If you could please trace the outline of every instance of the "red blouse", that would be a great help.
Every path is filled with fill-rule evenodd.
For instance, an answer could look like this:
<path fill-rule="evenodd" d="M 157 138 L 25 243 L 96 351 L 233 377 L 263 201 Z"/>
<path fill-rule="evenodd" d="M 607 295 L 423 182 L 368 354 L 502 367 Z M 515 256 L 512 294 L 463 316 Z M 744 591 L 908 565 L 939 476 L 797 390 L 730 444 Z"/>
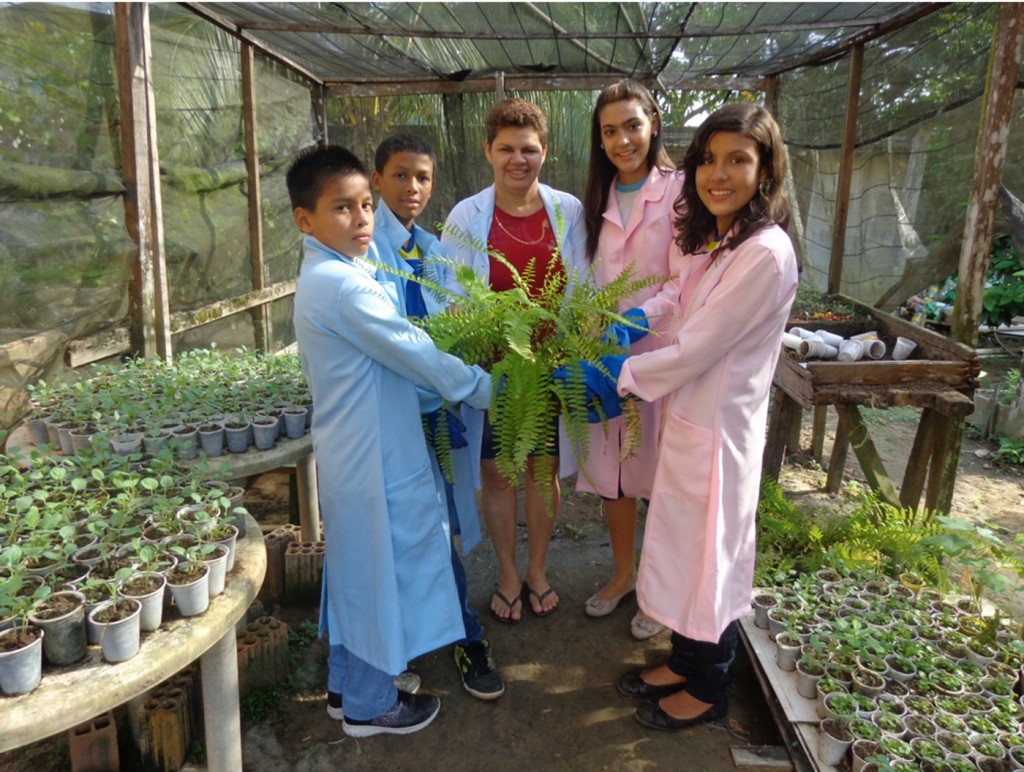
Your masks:
<path fill-rule="evenodd" d="M 532 298 L 538 294 L 549 272 L 565 272 L 561 261 L 555 257 L 557 245 L 554 230 L 543 207 L 536 212 L 524 217 L 513 216 L 495 206 L 493 219 L 488 238 L 488 250 L 501 254 L 522 275 L 532 259 L 534 264 L 533 279 L 530 285 Z M 511 271 L 502 263 L 491 256 L 489 278 L 491 288 L 496 291 L 505 291 L 515 287 Z"/>

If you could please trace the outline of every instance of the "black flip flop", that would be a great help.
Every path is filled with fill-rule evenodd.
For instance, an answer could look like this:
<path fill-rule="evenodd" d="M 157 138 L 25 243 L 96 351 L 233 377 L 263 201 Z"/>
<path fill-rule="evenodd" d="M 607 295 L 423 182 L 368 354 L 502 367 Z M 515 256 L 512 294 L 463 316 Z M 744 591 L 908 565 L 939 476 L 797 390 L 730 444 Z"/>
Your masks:
<path fill-rule="evenodd" d="M 500 623 L 507 624 L 516 624 L 522 619 L 512 619 L 511 614 L 512 610 L 517 603 L 522 603 L 521 597 L 517 595 L 511 602 L 497 587 L 492 594 L 494 595 L 508 607 L 510 616 L 505 617 L 499 616 L 492 607 L 489 609 L 491 616 Z"/>
<path fill-rule="evenodd" d="M 558 609 L 558 605 L 546 611 L 542 610 L 538 612 L 534 610 L 532 603 L 529 602 L 530 595 L 536 598 L 541 605 L 543 600 L 556 591 L 550 586 L 545 592 L 539 593 L 533 589 L 525 582 L 522 585 L 521 597 L 525 607 L 529 607 L 531 611 L 535 616 L 544 617 L 553 613 Z"/>

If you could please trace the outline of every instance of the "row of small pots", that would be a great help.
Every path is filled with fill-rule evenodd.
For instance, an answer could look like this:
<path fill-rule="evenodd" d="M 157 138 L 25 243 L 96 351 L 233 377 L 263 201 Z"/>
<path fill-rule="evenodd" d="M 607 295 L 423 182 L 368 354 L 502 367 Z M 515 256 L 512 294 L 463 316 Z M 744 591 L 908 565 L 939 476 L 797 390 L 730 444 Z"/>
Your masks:
<path fill-rule="evenodd" d="M 0 632 L 0 692 L 11 695 L 29 692 L 38 686 L 43 674 L 43 659 L 54 668 L 69 665 L 84 659 L 89 644 L 99 644 L 104 661 L 115 663 L 130 659 L 138 653 L 142 633 L 156 630 L 161 626 L 165 609 L 173 606 L 182 617 L 195 616 L 206 612 L 211 599 L 224 591 L 227 575 L 233 567 L 234 550 L 225 545 L 216 545 L 215 554 L 208 558 L 178 564 L 164 572 L 146 572 L 135 574 L 118 587 L 110 599 L 90 605 L 82 592 L 72 589 L 62 590 L 35 604 L 29 614 L 28 624 Z"/>
<path fill-rule="evenodd" d="M 272 448 L 279 438 L 300 439 L 311 425 L 312 406 L 283 407 L 277 414 L 256 414 L 250 417 L 211 416 L 198 423 L 186 424 L 172 420 L 159 427 L 148 430 L 117 431 L 109 436 L 102 433 L 102 427 L 75 425 L 69 422 L 59 422 L 45 416 L 29 418 L 26 422 L 30 437 L 37 446 L 46 444 L 68 456 L 97 449 L 98 437 L 103 434 L 104 447 L 120 455 L 144 453 L 154 456 L 165 448 L 171 448 L 177 458 L 187 460 L 195 458 L 201 449 L 209 457 L 221 456 L 225 450 L 231 453 L 244 453 L 250 446 L 263 451 Z"/>

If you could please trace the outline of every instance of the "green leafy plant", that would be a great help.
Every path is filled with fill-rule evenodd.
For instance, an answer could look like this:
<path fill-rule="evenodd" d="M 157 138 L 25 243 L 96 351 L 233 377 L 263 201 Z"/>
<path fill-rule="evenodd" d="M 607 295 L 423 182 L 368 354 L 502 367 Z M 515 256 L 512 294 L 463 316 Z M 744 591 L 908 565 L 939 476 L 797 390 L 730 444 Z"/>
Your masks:
<path fill-rule="evenodd" d="M 790 313 L 790 318 L 797 320 L 816 321 L 844 321 L 853 320 L 855 313 L 855 309 L 852 305 L 840 298 L 824 294 L 809 284 L 801 282 L 798 286 L 796 295 Z"/>
<path fill-rule="evenodd" d="M 1017 439 L 1003 436 L 999 436 L 999 447 L 993 457 L 999 463 L 1019 466 L 1024 465 L 1024 439 Z"/>
<path fill-rule="evenodd" d="M 986 286 L 983 298 L 982 323 L 994 327 L 1008 323 L 1015 317 L 1024 314 L 1024 264 L 1014 248 L 1009 234 L 994 239 L 990 257 L 990 265 L 986 280 Z"/>
<path fill-rule="evenodd" d="M 602 332 L 610 322 L 632 324 L 618 313 L 620 299 L 634 296 L 643 289 L 664 280 L 661 276 L 635 281 L 629 271 L 600 288 L 580 276 L 550 271 L 536 292 L 532 289 L 535 269 L 533 261 L 520 273 L 499 253 L 489 252 L 491 258 L 503 264 L 512 276 L 514 288 L 497 293 L 469 267 L 439 258 L 446 270 L 453 272 L 464 296 L 403 271 L 387 269 L 407 280 L 419 281 L 430 292 L 452 303 L 447 312 L 418 320 L 440 349 L 489 370 L 494 380 L 489 415 L 494 428 L 498 468 L 508 479 L 515 479 L 526 469 L 527 459 L 541 451 L 556 455 L 558 448 L 540 446 L 553 441 L 549 429 L 560 413 L 566 418 L 565 426 L 576 452 L 585 457 L 589 432 L 586 414 L 592 408 L 604 417 L 599 405 L 588 405 L 582 370 L 575 364 L 581 360 L 596 362 L 601 356 L 623 352 L 615 343 L 602 341 Z M 626 405 L 627 449 L 639 442 L 639 416 Z M 488 252 L 486 244 L 475 243 L 466 233 L 448 230 L 454 238 L 482 252 Z M 551 378 L 555 368 L 569 367 L 569 379 L 557 382 Z M 441 461 L 447 449 L 435 445 Z"/>

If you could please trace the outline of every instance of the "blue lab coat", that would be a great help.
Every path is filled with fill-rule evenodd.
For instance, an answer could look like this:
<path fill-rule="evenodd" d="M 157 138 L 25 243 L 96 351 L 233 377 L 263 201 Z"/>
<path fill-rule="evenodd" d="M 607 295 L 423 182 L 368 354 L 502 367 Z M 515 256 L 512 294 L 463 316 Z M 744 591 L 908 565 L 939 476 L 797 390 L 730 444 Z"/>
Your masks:
<path fill-rule="evenodd" d="M 452 486 L 455 505 L 452 524 L 460 535 L 463 552 L 469 553 L 482 539 L 476 493 L 480 486 L 480 456 L 482 425 L 474 428 L 474 436 L 467 436 L 467 448 L 451 450 L 451 458 L 453 477 Z M 410 234 L 386 204 L 381 201 L 375 212 L 374 244 L 377 248 L 379 258 L 385 265 L 412 273 L 412 268 L 398 252 L 408 242 Z M 444 264 L 438 261 L 443 255 L 439 239 L 417 226 L 414 230 L 415 239 L 423 256 L 423 275 L 439 286 L 444 287 Z M 426 287 L 421 287 L 428 315 L 443 313 L 448 304 L 446 299 L 437 295 Z M 400 288 L 399 299 L 403 315 L 407 315 L 405 300 L 408 281 L 393 274 L 388 275 Z"/>
<path fill-rule="evenodd" d="M 464 637 L 465 633 L 451 565 L 447 508 L 432 467 L 422 429 L 419 391 L 433 391 L 453 403 L 462 401 L 482 410 L 489 402 L 491 386 L 488 374 L 436 349 L 428 336 L 403 317 L 397 307 L 397 286 L 371 264 L 377 253 L 373 246 L 367 260 L 349 259 L 307 235 L 303 241 L 304 256 L 295 292 L 294 321 L 303 370 L 310 385 L 314 406 L 312 434 L 326 544 L 320 621 L 332 645 L 340 644 L 370 665 L 393 675 L 402 672 L 410 659 Z"/>

